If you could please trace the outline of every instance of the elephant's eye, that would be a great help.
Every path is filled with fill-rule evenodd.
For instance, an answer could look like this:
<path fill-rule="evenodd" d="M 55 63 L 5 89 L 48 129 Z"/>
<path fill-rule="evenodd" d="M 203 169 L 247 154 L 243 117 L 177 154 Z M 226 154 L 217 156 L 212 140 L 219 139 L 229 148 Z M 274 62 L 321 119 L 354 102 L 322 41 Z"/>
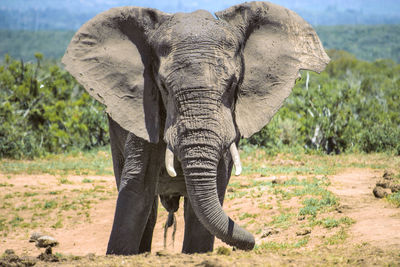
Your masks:
<path fill-rule="evenodd" d="M 161 43 L 158 48 L 158 53 L 161 57 L 165 57 L 165 56 L 169 55 L 169 54 L 171 51 L 171 46 L 168 44 L 164 42 L 165 43 Z"/>

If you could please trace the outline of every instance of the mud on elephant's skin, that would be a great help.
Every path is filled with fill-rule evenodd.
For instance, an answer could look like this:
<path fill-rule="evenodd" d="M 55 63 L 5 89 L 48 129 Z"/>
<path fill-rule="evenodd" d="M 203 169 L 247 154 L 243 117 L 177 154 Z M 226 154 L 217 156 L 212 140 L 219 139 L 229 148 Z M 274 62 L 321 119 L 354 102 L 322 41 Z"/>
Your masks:
<path fill-rule="evenodd" d="M 63 59 L 67 69 L 87 90 L 94 98 L 106 105 L 109 117 L 111 145 L 116 182 L 119 191 L 113 227 L 108 246 L 107 254 L 133 254 L 150 251 L 153 231 L 157 214 L 158 194 L 169 200 L 179 201 L 178 195 L 185 195 L 185 231 L 182 252 L 189 253 L 212 251 L 215 236 L 228 244 L 244 250 L 253 249 L 255 242 L 254 237 L 230 219 L 221 208 L 233 164 L 237 165 L 236 169 L 240 173 L 240 162 L 236 147 L 240 137 L 248 137 L 266 125 L 289 95 L 301 69 L 321 72 L 329 61 L 318 37 L 310 25 L 292 11 L 268 2 L 251 2 L 234 6 L 213 15 L 203 10 L 187 13 L 167 14 L 154 9 L 134 7 L 115 8 L 100 14 L 82 26 L 73 38 Z M 178 190 L 161 183 L 168 175 L 180 177 L 186 184 Z"/>

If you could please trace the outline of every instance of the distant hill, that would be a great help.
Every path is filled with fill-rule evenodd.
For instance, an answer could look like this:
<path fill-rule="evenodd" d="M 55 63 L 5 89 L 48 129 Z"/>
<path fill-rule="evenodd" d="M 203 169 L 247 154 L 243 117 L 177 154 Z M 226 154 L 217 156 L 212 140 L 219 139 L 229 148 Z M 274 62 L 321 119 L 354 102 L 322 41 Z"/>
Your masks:
<path fill-rule="evenodd" d="M 1 56 L 0 61 L 3 60 L 4 54 L 8 54 L 14 58 L 18 59 L 22 59 L 26 61 L 35 59 L 34 54 L 38 52 L 42 53 L 47 58 L 57 59 L 61 58 L 65 51 L 69 42 L 74 34 L 74 31 L 36 31 L 38 32 L 22 30 L 0 30 L 0 54 Z"/>
<path fill-rule="evenodd" d="M 326 49 L 336 49 L 345 50 L 353 54 L 359 59 L 371 61 L 382 58 L 388 58 L 400 63 L 400 25 L 371 25 L 367 26 L 363 25 L 345 26 L 317 26 L 315 28 Z M 33 60 L 35 52 L 41 52 L 48 58 L 60 59 L 64 52 L 75 31 L 39 31 L 35 32 L 31 31 L 15 30 L 0 30 L 0 62 L 3 56 L 6 52 L 15 58 L 21 58 L 25 60 Z"/>
<path fill-rule="evenodd" d="M 213 12 L 221 10 L 238 3 L 244 2 L 244 0 L 196 0 L 192 1 L 176 0 L 160 0 L 156 1 L 136 0 L 93 0 L 89 1 L 73 0 L 0 0 L 0 29 L 48 30 L 52 29 L 75 30 L 86 21 L 100 12 L 116 6 L 122 6 L 126 5 L 150 7 L 156 8 L 165 12 L 190 12 L 197 9 L 205 9 Z M 273 2 L 284 6 L 295 11 L 313 25 L 370 24 L 400 24 L 400 5 L 398 0 L 326 0 L 322 1 L 318 0 L 270 0 Z"/>
<path fill-rule="evenodd" d="M 340 26 L 316 26 L 315 28 L 325 48 L 328 49 L 344 50 L 349 52 L 354 55 L 359 59 L 370 61 L 373 61 L 377 59 L 391 59 L 400 64 L 400 25 L 342 25 Z"/>

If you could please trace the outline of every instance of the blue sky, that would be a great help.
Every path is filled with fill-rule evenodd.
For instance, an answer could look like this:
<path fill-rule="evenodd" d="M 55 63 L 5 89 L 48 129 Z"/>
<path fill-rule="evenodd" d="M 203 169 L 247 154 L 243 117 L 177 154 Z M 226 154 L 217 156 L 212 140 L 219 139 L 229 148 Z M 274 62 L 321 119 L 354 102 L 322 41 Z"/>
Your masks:
<path fill-rule="evenodd" d="M 281 5 L 296 12 L 313 25 L 367 24 L 396 24 L 400 23 L 400 0 L 271 0 L 271 2 Z M 223 10 L 233 5 L 239 4 L 244 2 L 244 0 L 140 0 L 0 0 L 0 11 L 8 12 L 9 18 L 14 14 L 20 16 L 18 12 L 24 12 L 38 10 L 51 10 L 53 9 L 65 11 L 65 14 L 79 14 L 78 17 L 83 15 L 87 19 L 101 12 L 113 7 L 122 6 L 131 6 L 152 7 L 168 13 L 183 12 L 191 12 L 198 9 L 203 9 L 214 12 Z M 24 16 L 16 18 L 20 21 Z M 81 20 L 78 24 L 83 23 Z"/>

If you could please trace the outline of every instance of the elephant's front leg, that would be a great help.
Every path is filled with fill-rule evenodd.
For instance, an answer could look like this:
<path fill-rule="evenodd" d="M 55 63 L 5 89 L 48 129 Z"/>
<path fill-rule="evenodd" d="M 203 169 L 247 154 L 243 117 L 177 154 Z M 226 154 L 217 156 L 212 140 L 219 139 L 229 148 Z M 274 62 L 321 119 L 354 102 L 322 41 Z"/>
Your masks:
<path fill-rule="evenodd" d="M 154 227 L 157 209 L 158 198 L 155 197 L 155 190 L 159 168 L 159 153 L 157 145 L 151 144 L 129 133 L 125 146 L 125 160 L 121 178 L 115 214 L 114 221 L 107 250 L 107 254 L 129 255 L 149 251 L 151 247 L 152 234 Z"/>
<path fill-rule="evenodd" d="M 213 251 L 215 237 L 209 233 L 209 232 L 201 223 L 196 216 L 188 198 L 185 196 L 184 209 L 185 231 L 184 236 L 184 240 L 182 250 L 183 253 L 203 253 Z M 230 153 L 225 153 L 221 159 L 219 163 L 218 168 L 217 187 L 218 195 L 221 205 L 223 205 L 224 198 L 226 190 L 230 177 L 233 165 Z"/>

